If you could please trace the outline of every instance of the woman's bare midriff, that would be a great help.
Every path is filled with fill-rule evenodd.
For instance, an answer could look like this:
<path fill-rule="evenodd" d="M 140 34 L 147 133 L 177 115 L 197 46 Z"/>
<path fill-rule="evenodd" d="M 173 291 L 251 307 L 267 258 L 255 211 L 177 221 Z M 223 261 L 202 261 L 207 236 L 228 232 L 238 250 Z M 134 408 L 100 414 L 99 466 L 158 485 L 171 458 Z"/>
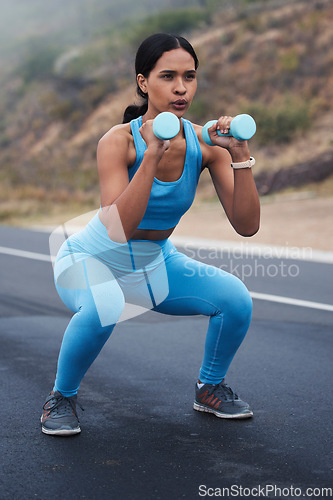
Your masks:
<path fill-rule="evenodd" d="M 161 230 L 151 230 L 137 229 L 132 236 L 131 239 L 138 240 L 146 240 L 157 241 L 166 239 L 171 235 L 175 228 L 169 228 L 171 229 Z"/>

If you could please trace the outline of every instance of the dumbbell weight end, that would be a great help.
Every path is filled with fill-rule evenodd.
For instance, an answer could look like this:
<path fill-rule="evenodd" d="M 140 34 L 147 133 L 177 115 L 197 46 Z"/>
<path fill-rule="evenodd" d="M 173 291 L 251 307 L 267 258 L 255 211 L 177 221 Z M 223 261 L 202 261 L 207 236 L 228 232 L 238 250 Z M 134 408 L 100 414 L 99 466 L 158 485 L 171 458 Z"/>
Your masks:
<path fill-rule="evenodd" d="M 162 140 L 168 140 L 173 138 L 179 133 L 180 129 L 180 122 L 177 116 L 170 112 L 163 112 L 156 116 L 153 122 L 153 131 L 156 137 Z"/>
<path fill-rule="evenodd" d="M 254 120 L 250 115 L 246 114 L 240 114 L 233 119 L 230 124 L 230 129 L 228 134 L 223 134 L 219 131 L 217 131 L 219 136 L 232 136 L 239 140 L 248 140 L 255 134 L 256 130 L 256 124 Z M 217 120 L 212 120 L 207 122 L 202 129 L 202 137 L 204 141 L 209 145 L 213 145 L 209 135 L 208 130 L 211 126 L 217 122 Z"/>

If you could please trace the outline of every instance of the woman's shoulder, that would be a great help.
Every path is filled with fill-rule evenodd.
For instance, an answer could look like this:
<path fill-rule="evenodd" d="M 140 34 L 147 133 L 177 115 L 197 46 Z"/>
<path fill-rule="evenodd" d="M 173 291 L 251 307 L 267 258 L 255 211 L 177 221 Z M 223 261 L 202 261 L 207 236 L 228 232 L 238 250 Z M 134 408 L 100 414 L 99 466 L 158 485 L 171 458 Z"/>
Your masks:
<path fill-rule="evenodd" d="M 187 120 L 192 126 L 194 130 L 195 131 L 198 138 L 200 141 L 201 135 L 202 126 L 199 125 L 188 120 Z"/>
<path fill-rule="evenodd" d="M 206 145 L 202 138 L 202 126 L 192 122 L 193 121 L 187 120 L 186 120 L 192 127 L 196 134 L 201 147 L 205 147 Z"/>
<path fill-rule="evenodd" d="M 132 138 L 131 128 L 130 123 L 127 123 L 123 124 L 118 124 L 114 126 L 110 129 L 100 138 L 99 142 L 102 143 L 106 143 L 113 142 L 119 140 L 125 140 L 129 141 L 134 138 Z"/>
<path fill-rule="evenodd" d="M 123 153 L 126 155 L 128 164 L 131 164 L 133 156 L 135 159 L 135 148 L 130 123 L 123 124 L 118 124 L 114 126 L 105 133 L 100 139 L 98 143 L 98 150 L 111 151 L 115 148 L 119 151 L 119 150 L 123 150 Z"/>

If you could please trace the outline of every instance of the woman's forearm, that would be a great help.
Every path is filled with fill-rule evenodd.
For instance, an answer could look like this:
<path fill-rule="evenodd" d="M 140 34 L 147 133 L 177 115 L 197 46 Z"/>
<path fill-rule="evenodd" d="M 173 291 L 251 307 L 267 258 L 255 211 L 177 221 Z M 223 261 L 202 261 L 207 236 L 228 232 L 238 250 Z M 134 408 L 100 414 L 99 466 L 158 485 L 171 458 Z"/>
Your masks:
<path fill-rule="evenodd" d="M 234 171 L 234 185 L 233 208 L 233 225 L 236 231 L 243 236 L 252 236 L 259 230 L 260 220 L 260 203 L 258 194 L 254 180 L 251 168 L 246 168 L 244 169 L 239 169 Z"/>
<path fill-rule="evenodd" d="M 234 189 L 232 213 L 233 225 L 236 231 L 243 236 L 252 236 L 259 230 L 260 220 L 260 203 L 258 194 L 251 168 L 241 168 L 239 169 L 234 169 Z M 249 149 L 246 143 L 240 143 L 242 144 L 229 150 L 232 160 L 235 163 L 247 161 L 250 157 Z"/>
<path fill-rule="evenodd" d="M 144 154 L 143 160 L 140 166 L 130 182 L 121 194 L 114 201 L 111 205 L 102 208 L 101 220 L 106 227 L 110 238 L 114 241 L 120 242 L 124 242 L 128 241 L 136 230 L 142 219 L 146 210 L 156 170 L 161 156 L 154 151 L 147 149 Z"/>

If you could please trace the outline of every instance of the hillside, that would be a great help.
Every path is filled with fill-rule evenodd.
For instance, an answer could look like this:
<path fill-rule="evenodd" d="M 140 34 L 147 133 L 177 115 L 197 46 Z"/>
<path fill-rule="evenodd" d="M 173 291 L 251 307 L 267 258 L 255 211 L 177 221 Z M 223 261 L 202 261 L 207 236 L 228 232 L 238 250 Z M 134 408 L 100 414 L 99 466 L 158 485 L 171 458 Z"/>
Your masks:
<path fill-rule="evenodd" d="M 322 180 L 333 174 L 333 33 L 331 28 L 333 20 L 333 3 L 329 0 L 313 1 L 235 1 L 167 2 L 143 2 L 150 14 L 135 10 L 134 2 L 127 1 L 118 20 L 114 19 L 115 11 L 106 8 L 107 2 L 101 1 L 95 13 L 93 0 L 85 0 L 85 15 L 75 16 L 75 11 L 58 14 L 46 19 L 39 0 L 32 0 L 40 17 L 32 16 L 26 27 L 19 40 L 7 40 L 8 53 L 17 54 L 0 73 L 1 86 L 0 123 L 0 220 L 8 221 L 18 217 L 32 217 L 36 214 L 51 214 L 60 207 L 77 212 L 96 207 L 99 201 L 95 154 L 98 140 L 110 127 L 121 120 L 124 107 L 135 100 L 133 64 L 135 45 L 145 36 L 155 31 L 176 31 L 185 34 L 197 50 L 200 62 L 198 93 L 187 118 L 202 124 L 217 114 L 248 112 L 257 120 L 258 132 L 251 142 L 251 150 L 257 161 L 256 170 L 258 179 L 264 187 L 278 169 L 292 169 L 302 181 L 307 179 L 303 165 L 311 172 L 311 164 L 320 174 L 323 157 L 326 161 L 325 173 L 313 180 Z M 213 196 L 203 175 L 199 193 L 208 198 Z M 124 15 L 133 6 L 132 19 Z M 285 175 L 284 189 L 290 176 Z M 0 52 L 0 57 L 5 60 L 7 56 Z"/>

